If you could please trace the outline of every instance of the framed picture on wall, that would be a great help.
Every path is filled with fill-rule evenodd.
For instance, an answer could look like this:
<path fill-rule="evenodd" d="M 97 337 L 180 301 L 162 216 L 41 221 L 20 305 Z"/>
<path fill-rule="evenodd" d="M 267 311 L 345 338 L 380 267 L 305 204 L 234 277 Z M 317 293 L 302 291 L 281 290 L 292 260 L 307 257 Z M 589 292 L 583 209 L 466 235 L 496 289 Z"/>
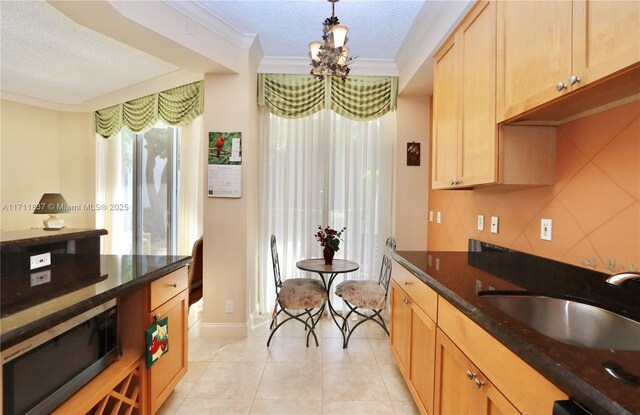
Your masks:
<path fill-rule="evenodd" d="M 420 166 L 420 143 L 412 142 L 407 144 L 407 166 Z"/>

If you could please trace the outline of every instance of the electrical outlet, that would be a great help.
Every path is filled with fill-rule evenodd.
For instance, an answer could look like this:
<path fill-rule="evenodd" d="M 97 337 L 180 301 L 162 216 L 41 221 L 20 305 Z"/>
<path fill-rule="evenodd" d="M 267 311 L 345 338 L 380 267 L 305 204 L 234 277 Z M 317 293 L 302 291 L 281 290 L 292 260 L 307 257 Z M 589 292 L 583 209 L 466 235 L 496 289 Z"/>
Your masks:
<path fill-rule="evenodd" d="M 428 221 L 431 222 L 433 222 L 433 211 L 429 211 Z"/>
<path fill-rule="evenodd" d="M 441 212 L 438 211 L 436 214 L 436 223 L 440 224 L 442 219 L 442 216 Z"/>
<path fill-rule="evenodd" d="M 483 231 L 484 229 L 484 216 L 482 215 L 478 215 L 477 220 L 477 230 L 479 231 Z"/>
<path fill-rule="evenodd" d="M 234 301 L 232 300 L 228 300 L 226 301 L 225 302 L 225 313 L 233 313 L 234 303 Z"/>
<path fill-rule="evenodd" d="M 492 216 L 491 219 L 491 225 L 490 232 L 496 234 L 498 233 L 498 228 L 499 218 L 495 216 Z"/>
<path fill-rule="evenodd" d="M 30 287 L 32 287 L 43 284 L 51 282 L 51 270 L 49 269 L 50 270 L 46 270 L 33 273 L 30 274 Z"/>
<path fill-rule="evenodd" d="M 540 238 L 543 240 L 551 241 L 552 239 L 552 219 L 541 219 L 541 233 Z"/>
<path fill-rule="evenodd" d="M 52 253 L 48 252 L 42 254 L 30 256 L 30 270 L 32 270 L 44 267 L 51 265 L 51 254 Z"/>

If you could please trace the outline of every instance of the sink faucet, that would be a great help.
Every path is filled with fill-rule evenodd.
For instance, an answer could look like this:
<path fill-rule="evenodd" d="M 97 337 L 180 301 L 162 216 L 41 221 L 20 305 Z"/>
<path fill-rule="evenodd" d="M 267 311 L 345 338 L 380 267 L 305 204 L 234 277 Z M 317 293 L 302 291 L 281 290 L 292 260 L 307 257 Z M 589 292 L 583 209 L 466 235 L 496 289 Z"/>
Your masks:
<path fill-rule="evenodd" d="M 640 273 L 636 272 L 624 272 L 616 274 L 609 276 L 606 280 L 606 282 L 613 285 L 618 286 L 622 284 L 627 281 L 636 279 L 640 280 Z"/>

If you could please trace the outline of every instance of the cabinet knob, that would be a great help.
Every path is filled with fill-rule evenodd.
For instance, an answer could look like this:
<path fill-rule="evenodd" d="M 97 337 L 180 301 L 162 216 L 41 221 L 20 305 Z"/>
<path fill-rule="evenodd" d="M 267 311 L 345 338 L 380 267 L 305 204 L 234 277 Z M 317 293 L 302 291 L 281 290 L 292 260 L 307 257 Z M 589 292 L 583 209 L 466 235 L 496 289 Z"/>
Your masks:
<path fill-rule="evenodd" d="M 571 75 L 568 81 L 569 85 L 574 85 L 580 82 L 581 80 L 578 76 L 574 75 Z"/>
<path fill-rule="evenodd" d="M 406 297 L 402 297 L 402 301 L 406 304 L 409 304 L 410 302 L 410 300 Z"/>
<path fill-rule="evenodd" d="M 155 322 L 157 323 L 161 316 L 160 314 L 155 314 L 153 317 Z"/>
<path fill-rule="evenodd" d="M 455 185 L 455 180 L 452 179 L 450 183 L 452 184 L 450 185 Z"/>
<path fill-rule="evenodd" d="M 175 283 L 170 284 L 168 285 L 174 288 L 178 287 L 177 286 L 177 284 Z"/>
<path fill-rule="evenodd" d="M 556 90 L 558 91 L 562 91 L 567 88 L 567 84 L 566 86 L 563 82 L 558 82 L 556 85 Z"/>
<path fill-rule="evenodd" d="M 409 285 L 413 283 L 409 281 L 405 281 L 404 283 L 405 287 L 407 285 Z"/>
<path fill-rule="evenodd" d="M 477 388 L 480 389 L 485 385 L 485 382 L 476 377 L 474 381 L 476 385 Z"/>
<path fill-rule="evenodd" d="M 469 370 L 466 371 L 466 377 L 467 375 L 468 379 L 473 380 L 476 376 L 476 374 Z"/>

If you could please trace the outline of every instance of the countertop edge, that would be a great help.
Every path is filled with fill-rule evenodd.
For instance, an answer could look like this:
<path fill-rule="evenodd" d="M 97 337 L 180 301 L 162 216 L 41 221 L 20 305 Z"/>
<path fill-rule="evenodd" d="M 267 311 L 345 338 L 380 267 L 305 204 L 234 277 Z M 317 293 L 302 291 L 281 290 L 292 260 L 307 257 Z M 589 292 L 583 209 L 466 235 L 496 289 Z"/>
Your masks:
<path fill-rule="evenodd" d="M 394 251 L 391 257 L 448 301 L 520 358 L 548 379 L 572 398 L 577 400 L 588 406 L 592 405 L 608 413 L 618 415 L 632 415 L 629 411 L 567 369 L 534 346 L 509 330 L 495 323 L 493 318 L 488 316 L 465 300 Z"/>
<path fill-rule="evenodd" d="M 150 283 L 170 273 L 187 265 L 191 262 L 191 256 L 186 256 L 166 266 L 159 268 L 140 277 L 132 280 L 107 291 L 46 316 L 0 336 L 0 350 L 3 350 L 21 342 L 43 331 L 53 327 L 69 319 L 106 302 L 121 296 Z"/>

